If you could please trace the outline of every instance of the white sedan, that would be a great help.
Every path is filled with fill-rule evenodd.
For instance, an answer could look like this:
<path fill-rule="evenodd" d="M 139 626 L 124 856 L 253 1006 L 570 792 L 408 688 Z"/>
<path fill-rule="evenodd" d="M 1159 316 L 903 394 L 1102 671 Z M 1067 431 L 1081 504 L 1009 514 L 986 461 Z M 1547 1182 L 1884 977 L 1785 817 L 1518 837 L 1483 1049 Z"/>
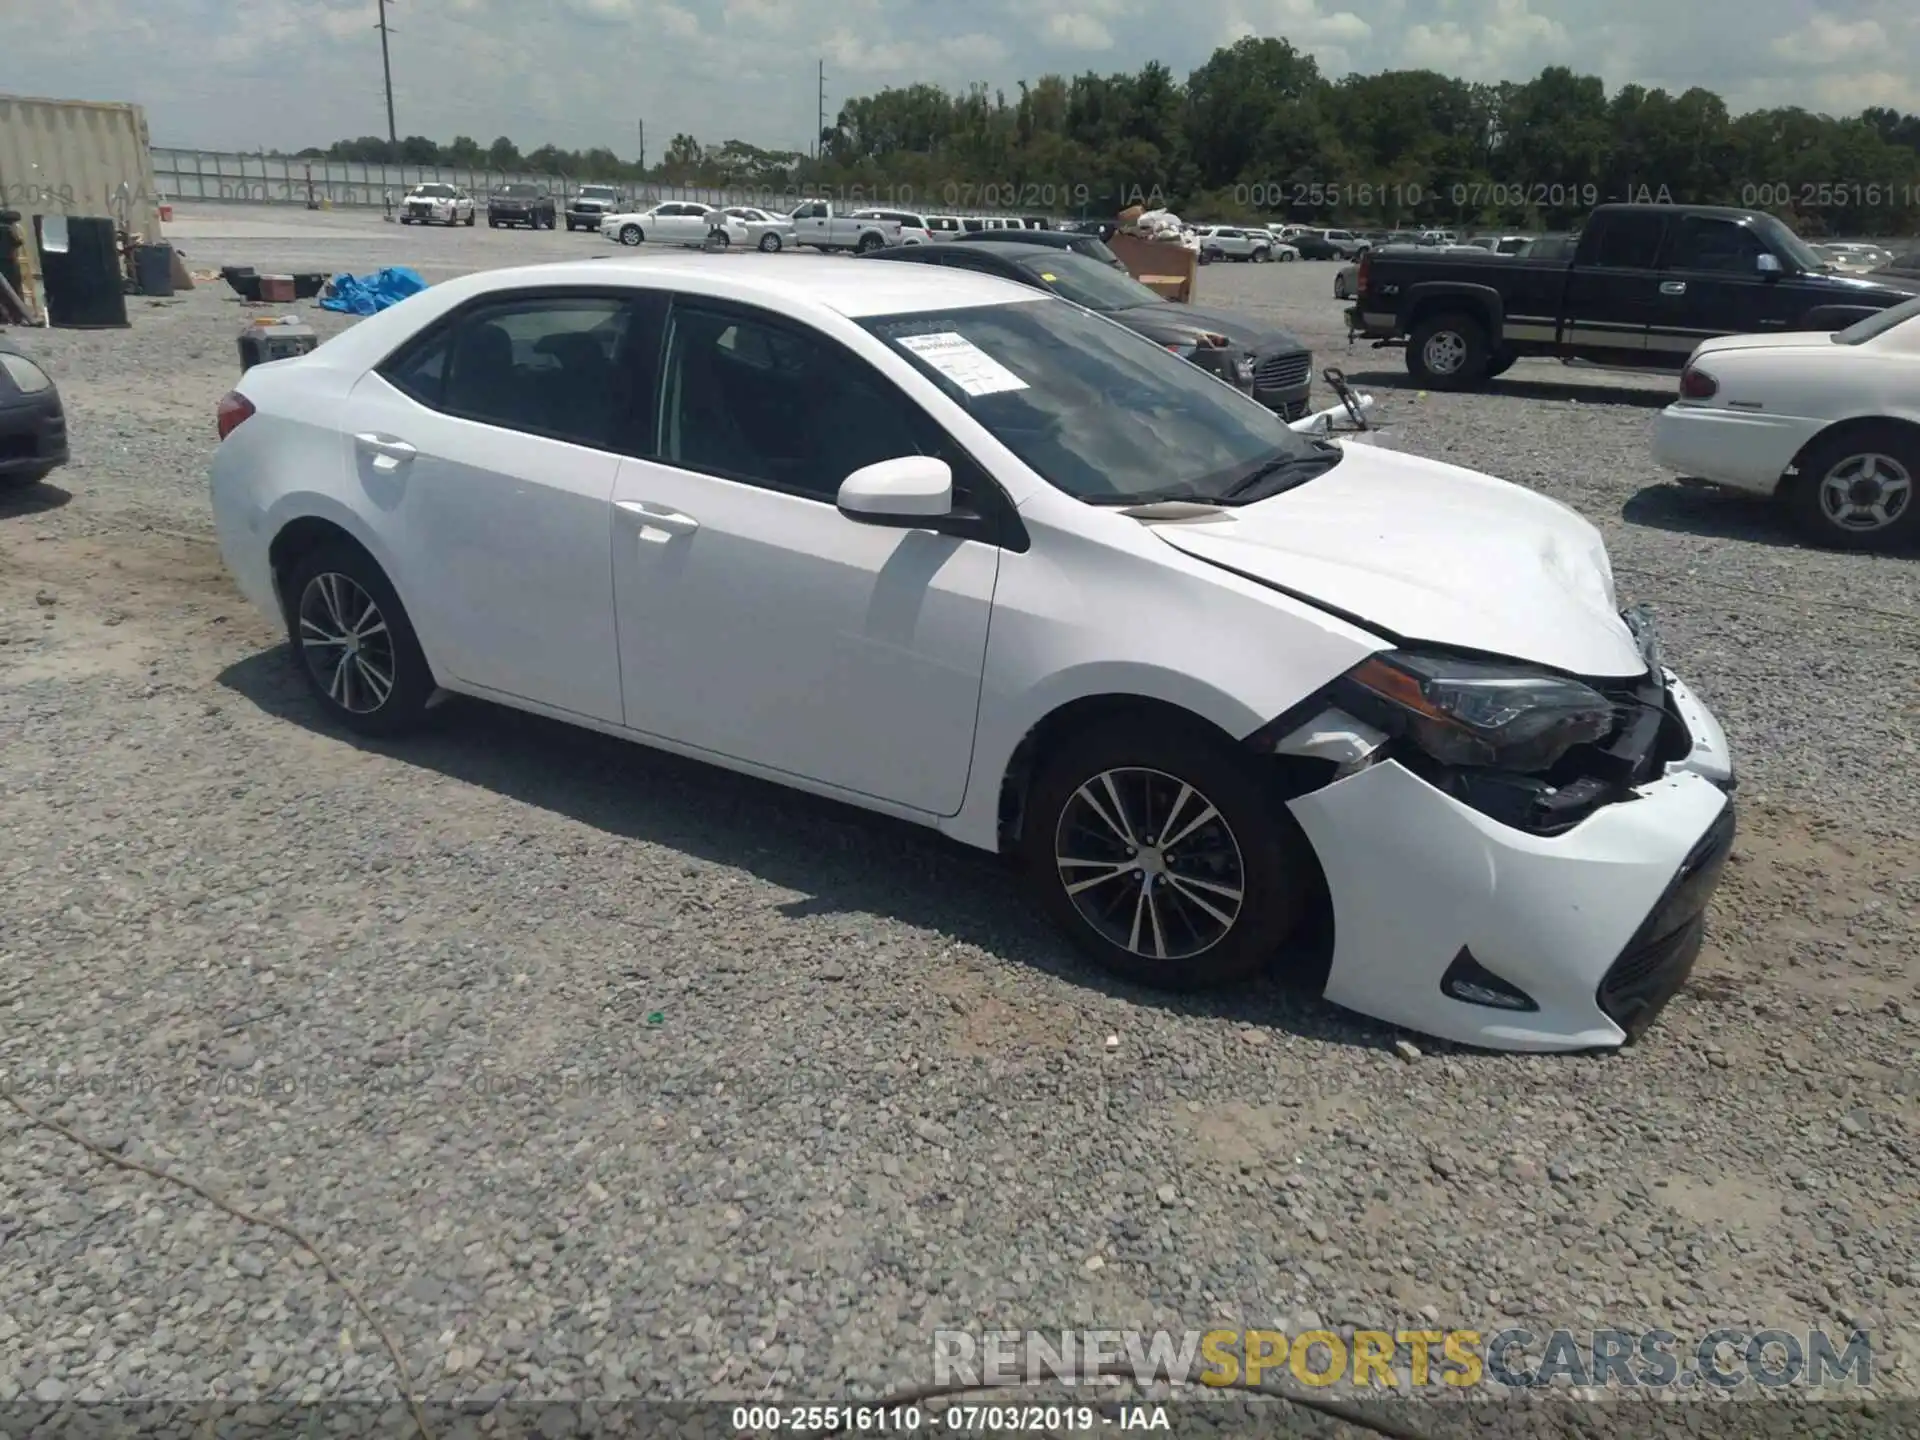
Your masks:
<path fill-rule="evenodd" d="M 1173 990 L 1244 984 L 1278 960 L 1336 1004 L 1460 1042 L 1528 1051 L 1616 1047 L 1643 1029 L 1687 976 L 1733 831 L 1728 750 L 1717 722 L 1664 665 L 1646 622 L 1621 613 L 1600 534 L 1569 508 L 1530 491 L 1433 460 L 1305 435 L 1156 343 L 1057 297 L 995 277 L 931 267 L 661 255 L 486 271 L 437 285 L 292 359 L 254 366 L 221 402 L 210 493 L 222 551 L 244 594 L 282 625 L 317 705 L 340 726 L 375 736 L 406 731 L 442 691 L 486 698 L 912 821 L 1017 862 L 1040 908 L 1095 960 L 1132 981 Z"/>
<path fill-rule="evenodd" d="M 750 242 L 761 251 L 776 252 L 794 243 L 795 223 L 790 216 L 771 212 L 753 206 L 736 206 L 725 209 L 728 215 L 741 221 L 747 228 Z"/>
<path fill-rule="evenodd" d="M 416 224 L 475 225 L 476 204 L 465 190 L 450 184 L 438 182 L 421 182 L 408 191 L 401 201 L 399 219 L 401 224 Z"/>
<path fill-rule="evenodd" d="M 662 202 L 643 211 L 607 215 L 600 223 L 600 234 L 628 246 L 655 243 L 683 245 L 705 245 L 713 237 L 724 234 L 728 246 L 751 246 L 759 239 L 744 221 L 722 210 L 697 202 Z"/>
<path fill-rule="evenodd" d="M 1705 342 L 1694 351 L 1680 379 L 1680 398 L 1661 413 L 1654 426 L 1653 455 L 1658 464 L 1688 477 L 1786 501 L 1803 534 L 1818 543 L 1844 549 L 1889 550 L 1920 542 L 1920 508 L 1914 492 L 1920 480 L 1920 296 L 1836 332 L 1797 332 L 1728 336 Z"/>

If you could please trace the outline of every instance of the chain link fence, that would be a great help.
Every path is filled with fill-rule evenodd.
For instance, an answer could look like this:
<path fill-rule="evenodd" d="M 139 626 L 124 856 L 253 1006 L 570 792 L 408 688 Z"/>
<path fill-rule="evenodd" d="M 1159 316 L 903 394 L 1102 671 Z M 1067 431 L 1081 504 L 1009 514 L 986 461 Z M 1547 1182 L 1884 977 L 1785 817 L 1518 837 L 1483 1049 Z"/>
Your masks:
<path fill-rule="evenodd" d="M 152 151 L 154 181 L 161 200 L 186 203 L 319 204 L 329 208 L 383 208 L 390 193 L 394 201 L 419 182 L 439 182 L 461 187 L 478 200 L 505 183 L 528 183 L 544 187 L 562 200 L 580 183 L 609 184 L 638 209 L 668 201 L 689 201 L 718 206 L 753 205 L 783 214 L 792 210 L 804 197 L 783 189 L 750 186 L 719 188 L 650 183 L 636 185 L 588 180 L 557 174 L 445 165 L 398 165 L 154 147 Z"/>

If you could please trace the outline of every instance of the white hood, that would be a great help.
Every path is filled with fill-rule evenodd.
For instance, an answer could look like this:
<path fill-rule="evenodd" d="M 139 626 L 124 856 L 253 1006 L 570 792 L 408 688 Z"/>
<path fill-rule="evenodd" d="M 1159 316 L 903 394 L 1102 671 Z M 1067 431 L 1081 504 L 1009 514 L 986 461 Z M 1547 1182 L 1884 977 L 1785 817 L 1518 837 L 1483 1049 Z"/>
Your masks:
<path fill-rule="evenodd" d="M 1181 550 L 1380 627 L 1402 638 L 1505 656 L 1595 678 L 1639 676 L 1646 668 L 1636 641 L 1617 610 L 1610 564 L 1599 531 L 1569 508 L 1521 487 L 1455 466 L 1365 446 L 1346 446 L 1342 462 L 1323 475 L 1266 501 L 1220 512 L 1218 518 L 1153 525 L 1161 539 Z"/>

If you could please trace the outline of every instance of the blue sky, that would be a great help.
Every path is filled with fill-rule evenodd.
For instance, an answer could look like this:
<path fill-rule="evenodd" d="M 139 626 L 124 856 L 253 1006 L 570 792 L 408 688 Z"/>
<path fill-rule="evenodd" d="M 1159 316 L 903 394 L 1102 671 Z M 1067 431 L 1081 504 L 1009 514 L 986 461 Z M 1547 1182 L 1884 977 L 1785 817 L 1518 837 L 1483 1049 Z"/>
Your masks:
<path fill-rule="evenodd" d="M 920 79 L 958 87 L 974 79 L 1005 87 L 1048 71 L 1129 70 L 1157 58 L 1183 75 L 1219 45 L 1248 34 L 1282 35 L 1316 55 L 1327 74 L 1421 66 L 1478 79 L 1526 78 L 1548 63 L 1567 63 L 1617 84 L 1715 88 L 1737 110 L 1784 103 L 1845 114 L 1876 103 L 1920 112 L 1920 5 L 1898 0 L 1436 0 L 964 0 L 391 0 L 398 128 L 444 140 L 463 132 L 485 143 L 504 132 L 529 149 L 545 141 L 633 154 L 644 118 L 650 158 L 680 129 L 709 142 L 734 136 L 771 147 L 805 148 L 814 125 L 816 61 L 826 62 L 828 113 L 845 97 Z M 135 101 L 146 106 L 155 143 L 213 148 L 288 148 L 385 130 L 374 0 L 60 0 L 24 35 L 16 23 L 0 51 L 0 92 Z"/>

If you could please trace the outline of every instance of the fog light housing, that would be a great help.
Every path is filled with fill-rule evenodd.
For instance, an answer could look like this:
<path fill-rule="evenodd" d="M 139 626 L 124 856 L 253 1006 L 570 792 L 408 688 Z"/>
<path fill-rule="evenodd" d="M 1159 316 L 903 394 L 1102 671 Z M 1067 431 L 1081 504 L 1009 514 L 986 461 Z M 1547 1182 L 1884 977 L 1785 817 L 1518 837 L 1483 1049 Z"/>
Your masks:
<path fill-rule="evenodd" d="M 1530 996 L 1486 968 L 1463 946 L 1443 976 L 1440 988 L 1449 998 L 1472 1004 L 1516 1012 L 1538 1012 L 1539 1006 Z"/>

